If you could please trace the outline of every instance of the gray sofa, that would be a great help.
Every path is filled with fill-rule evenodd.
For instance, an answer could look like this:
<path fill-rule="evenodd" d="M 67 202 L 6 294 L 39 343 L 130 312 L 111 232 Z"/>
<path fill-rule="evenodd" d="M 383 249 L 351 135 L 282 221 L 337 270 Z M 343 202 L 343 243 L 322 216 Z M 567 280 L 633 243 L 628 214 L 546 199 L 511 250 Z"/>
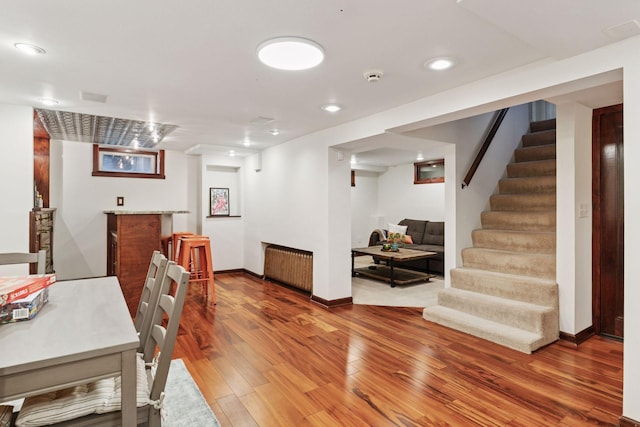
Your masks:
<path fill-rule="evenodd" d="M 444 273 L 444 222 L 438 222 L 423 220 L 404 219 L 397 224 L 407 226 L 407 235 L 411 236 L 413 244 L 404 244 L 404 247 L 417 250 L 429 251 L 438 253 L 435 257 L 430 258 L 428 263 L 422 260 L 409 261 L 402 263 L 401 267 L 415 270 L 424 271 L 428 268 L 428 272 L 443 275 Z M 379 230 L 374 230 L 370 237 L 369 246 L 381 245 L 384 238 L 381 234 Z M 374 258 L 375 263 L 379 263 L 379 261 Z"/>

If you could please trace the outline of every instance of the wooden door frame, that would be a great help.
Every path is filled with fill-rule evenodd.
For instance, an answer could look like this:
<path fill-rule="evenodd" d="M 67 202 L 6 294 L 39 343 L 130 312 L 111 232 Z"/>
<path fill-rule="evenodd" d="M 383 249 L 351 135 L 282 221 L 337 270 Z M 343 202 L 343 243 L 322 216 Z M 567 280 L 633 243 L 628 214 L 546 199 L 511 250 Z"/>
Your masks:
<path fill-rule="evenodd" d="M 614 112 L 623 111 L 623 104 L 618 104 L 612 106 L 594 109 L 592 119 L 592 209 L 593 213 L 592 232 L 592 323 L 595 334 L 601 334 L 601 292 L 602 284 L 600 279 L 601 275 L 600 260 L 601 262 L 601 240 L 600 236 L 601 232 L 600 225 L 601 217 L 600 194 L 601 190 L 600 185 L 601 150 L 600 131 L 600 116 Z"/>

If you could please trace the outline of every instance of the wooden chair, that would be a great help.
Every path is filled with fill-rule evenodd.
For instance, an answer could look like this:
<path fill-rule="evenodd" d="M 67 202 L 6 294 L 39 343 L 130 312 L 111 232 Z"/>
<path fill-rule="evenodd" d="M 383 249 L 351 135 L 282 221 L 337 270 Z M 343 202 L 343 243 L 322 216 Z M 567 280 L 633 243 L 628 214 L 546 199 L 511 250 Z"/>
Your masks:
<path fill-rule="evenodd" d="M 4 253 L 0 254 L 0 265 L 24 264 L 28 264 L 37 263 L 37 274 L 45 274 L 46 264 L 46 250 L 41 250 L 36 253 Z"/>
<path fill-rule="evenodd" d="M 134 326 L 140 337 L 140 346 L 138 351 L 142 351 L 149 335 L 153 313 L 157 304 L 160 292 L 161 285 L 165 275 L 168 261 L 166 256 L 158 251 L 154 251 L 149 266 L 138 307 L 134 321 Z"/>
<path fill-rule="evenodd" d="M 141 404 L 140 389 L 138 392 L 137 423 L 155 427 L 161 426 L 161 413 L 165 387 L 189 280 L 189 273 L 171 261 L 167 265 L 165 276 L 161 283 L 159 300 L 152 317 L 151 331 L 142 355 L 138 359 L 138 383 L 143 382 L 148 388 L 148 394 Z M 43 418 L 43 425 L 49 425 L 52 420 L 60 421 L 60 412 L 65 411 L 65 416 L 84 409 L 89 401 L 93 412 L 78 418 L 69 419 L 50 425 L 79 427 L 83 426 L 121 426 L 120 401 L 120 389 L 106 399 L 100 382 L 110 380 L 118 386 L 119 380 L 107 379 L 69 389 L 62 393 L 56 393 L 56 397 L 43 403 L 48 394 L 26 398 L 16 421 L 16 426 L 20 426 L 23 420 L 31 414 L 36 414 Z M 63 398 L 73 397 L 74 401 L 70 403 L 55 402 L 59 394 Z M 91 394 L 97 390 L 101 395 L 94 398 Z M 176 289 L 172 295 L 171 289 Z M 145 360 L 149 366 L 145 366 Z"/>

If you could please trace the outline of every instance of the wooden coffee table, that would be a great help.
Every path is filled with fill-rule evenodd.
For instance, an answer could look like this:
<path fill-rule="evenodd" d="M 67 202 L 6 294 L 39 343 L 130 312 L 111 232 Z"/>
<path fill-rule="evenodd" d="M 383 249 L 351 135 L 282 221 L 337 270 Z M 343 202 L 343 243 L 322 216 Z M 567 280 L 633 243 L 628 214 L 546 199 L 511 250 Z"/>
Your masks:
<path fill-rule="evenodd" d="M 396 268 L 396 263 L 400 263 L 411 260 L 422 259 L 426 260 L 437 255 L 437 253 L 403 248 L 399 248 L 398 251 L 383 251 L 381 246 L 370 246 L 372 247 L 356 248 L 351 249 L 352 263 L 352 277 L 356 277 L 358 274 L 389 283 L 392 288 L 397 284 L 407 284 L 422 281 L 428 281 L 433 275 L 421 272 L 406 269 Z M 355 257 L 365 255 L 374 256 L 382 260 L 388 261 L 388 267 L 383 265 L 378 265 L 355 269 Z"/>

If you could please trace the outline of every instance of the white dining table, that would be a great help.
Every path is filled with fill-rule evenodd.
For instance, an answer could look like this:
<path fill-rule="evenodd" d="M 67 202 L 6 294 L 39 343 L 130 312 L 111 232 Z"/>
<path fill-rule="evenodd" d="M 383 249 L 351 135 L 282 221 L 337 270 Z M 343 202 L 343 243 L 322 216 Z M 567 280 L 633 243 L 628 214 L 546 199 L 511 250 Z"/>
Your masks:
<path fill-rule="evenodd" d="M 0 402 L 13 400 L 32 395 L 52 391 L 109 377 L 122 376 L 122 426 L 136 426 L 136 351 L 139 341 L 117 278 L 115 276 L 55 282 L 49 289 L 49 301 L 32 320 L 0 325 Z"/>

